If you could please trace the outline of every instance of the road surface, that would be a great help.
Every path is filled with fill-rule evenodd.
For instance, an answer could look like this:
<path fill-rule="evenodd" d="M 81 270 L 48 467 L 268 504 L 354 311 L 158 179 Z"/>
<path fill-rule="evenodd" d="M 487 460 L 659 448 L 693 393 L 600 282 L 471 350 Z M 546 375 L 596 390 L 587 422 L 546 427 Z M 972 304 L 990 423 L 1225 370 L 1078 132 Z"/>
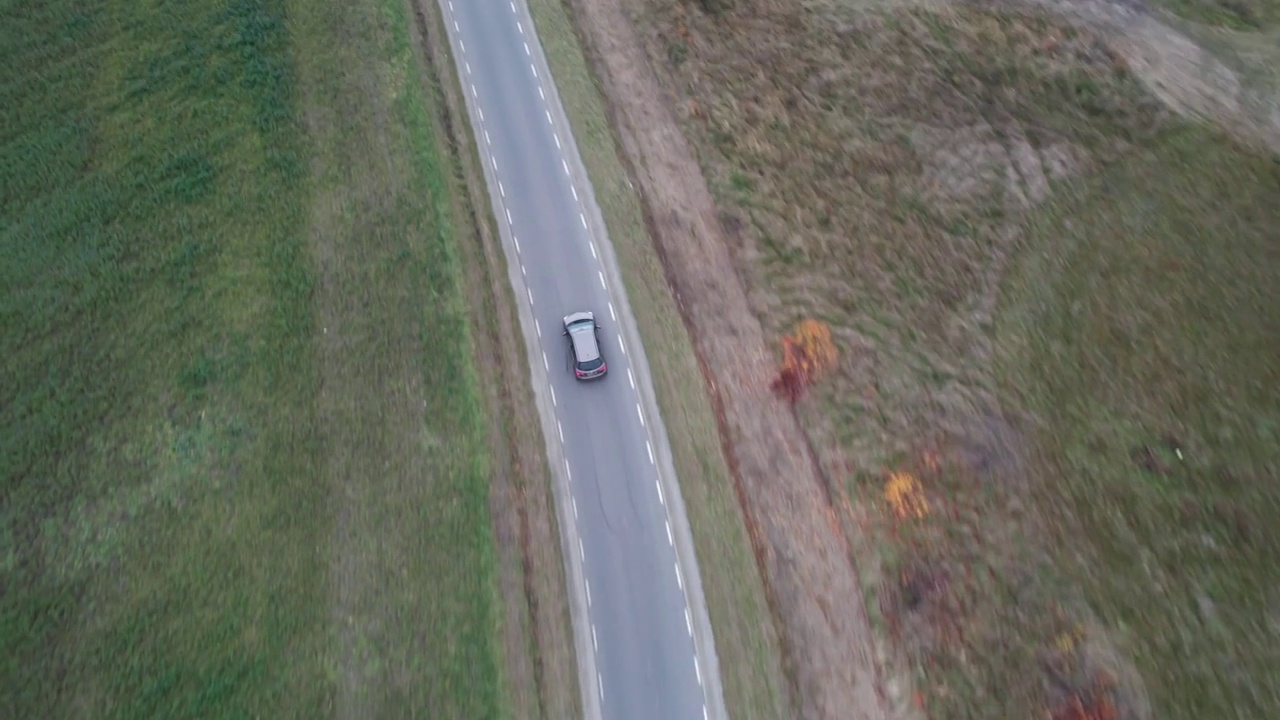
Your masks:
<path fill-rule="evenodd" d="M 553 472 L 573 615 L 584 712 L 586 720 L 719 720 L 725 717 L 717 663 L 694 553 L 665 433 L 658 415 L 644 355 L 607 236 L 524 0 L 439 0 L 509 265 L 509 273 L 520 310 L 539 410 Z M 602 380 L 580 382 L 573 378 L 561 318 L 580 309 L 596 313 L 609 372 Z"/>

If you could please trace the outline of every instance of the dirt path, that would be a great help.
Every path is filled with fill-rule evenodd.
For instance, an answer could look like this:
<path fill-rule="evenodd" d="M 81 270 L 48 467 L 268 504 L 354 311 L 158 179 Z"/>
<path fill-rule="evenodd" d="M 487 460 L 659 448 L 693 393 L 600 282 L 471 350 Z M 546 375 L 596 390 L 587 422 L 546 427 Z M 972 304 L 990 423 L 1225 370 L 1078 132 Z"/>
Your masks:
<path fill-rule="evenodd" d="M 788 639 L 788 668 L 796 684 L 803 718 L 853 720 L 883 717 L 872 637 L 847 542 L 834 523 L 828 496 L 803 434 L 789 408 L 770 393 L 769 385 L 776 368 L 769 345 L 736 274 L 716 211 L 691 147 L 681 133 L 619 0 L 572 0 L 587 44 L 609 97 L 624 153 L 647 204 L 647 213 L 685 319 L 703 361 L 716 371 L 711 384 L 723 411 L 720 423 L 730 442 L 753 534 Z"/>

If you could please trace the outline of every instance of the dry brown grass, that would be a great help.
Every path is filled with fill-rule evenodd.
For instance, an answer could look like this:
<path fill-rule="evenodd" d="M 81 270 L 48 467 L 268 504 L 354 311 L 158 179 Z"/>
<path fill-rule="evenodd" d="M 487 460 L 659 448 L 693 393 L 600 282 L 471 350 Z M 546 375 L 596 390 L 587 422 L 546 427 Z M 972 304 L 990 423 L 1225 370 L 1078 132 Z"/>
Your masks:
<path fill-rule="evenodd" d="M 864 11 L 839 3 L 740 2 L 721 6 L 653 0 L 643 5 L 651 55 L 684 113 L 683 130 L 694 140 L 757 313 L 777 338 L 808 316 L 830 324 L 840 350 L 840 365 L 799 407 L 827 475 L 848 480 L 845 527 L 854 540 L 877 623 L 920 695 L 912 697 L 902 676 L 887 683 L 902 712 L 922 707 L 932 716 L 1104 718 L 1196 717 L 1275 712 L 1279 702 L 1263 681 L 1275 640 L 1276 539 L 1255 512 L 1274 512 L 1277 407 L 1238 388 L 1275 386 L 1274 369 L 1204 350 L 1217 344 L 1274 358 L 1275 325 L 1259 309 L 1277 304 L 1275 265 L 1256 260 L 1274 249 L 1280 188 L 1268 162 L 1204 131 L 1187 128 L 1142 87 L 1102 35 L 1039 15 L 967 8 Z M 1150 474 L 1166 478 L 1192 437 L 1203 459 L 1176 493 L 1151 487 Z M 1210 537 L 1217 561 L 1196 557 L 1193 571 L 1179 572 L 1176 557 Z M 1137 529 L 1121 534 L 1112 515 L 1089 510 L 1101 494 L 1106 507 L 1128 507 Z M 1107 371 L 1129 378 L 1121 402 L 1106 394 Z M 1056 412 L 1071 399 L 1113 415 Z M 1161 347 L 1161 371 L 1144 370 L 1142 352 Z M 1209 480 L 1218 464 L 1235 480 L 1229 491 Z M 1072 332 L 1072 322 L 1091 322 L 1101 337 Z M 1222 440 L 1220 427 L 1257 427 Z M 1159 566 L 1149 582 L 1137 559 Z M 1157 439 L 1174 426 L 1178 447 Z M 1231 672 L 1215 676 L 1211 663 L 1227 661 Z M 1130 457 L 1124 443 L 1155 449 Z M 1032 268 L 1026 256 L 1055 258 Z M 1238 389 L 1214 394 L 1214 383 Z"/>

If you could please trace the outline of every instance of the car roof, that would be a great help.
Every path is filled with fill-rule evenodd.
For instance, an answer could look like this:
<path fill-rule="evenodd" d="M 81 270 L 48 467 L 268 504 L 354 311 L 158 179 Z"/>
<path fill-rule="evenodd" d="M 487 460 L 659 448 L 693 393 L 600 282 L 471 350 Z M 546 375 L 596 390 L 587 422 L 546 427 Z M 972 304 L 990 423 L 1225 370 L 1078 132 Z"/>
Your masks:
<path fill-rule="evenodd" d="M 576 361 L 580 363 L 596 360 L 601 356 L 598 346 L 593 315 L 587 311 L 566 316 L 565 321 L 566 326 L 569 330 Z M 586 325 L 586 327 L 574 327 L 580 324 Z"/>

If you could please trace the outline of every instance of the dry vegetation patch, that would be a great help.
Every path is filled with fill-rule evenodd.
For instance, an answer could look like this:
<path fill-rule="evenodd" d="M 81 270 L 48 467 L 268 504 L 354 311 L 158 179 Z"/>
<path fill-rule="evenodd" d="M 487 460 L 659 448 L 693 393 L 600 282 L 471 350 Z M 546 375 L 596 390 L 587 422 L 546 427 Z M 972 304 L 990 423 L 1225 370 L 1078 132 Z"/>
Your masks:
<path fill-rule="evenodd" d="M 1215 384 L 1273 388 L 1274 372 L 1206 346 L 1276 357 L 1274 323 L 1256 313 L 1275 301 L 1274 252 L 1280 191 L 1273 165 L 1177 118 L 1143 87 L 1102 34 L 1040 14 L 972 8 L 865 10 L 842 3 L 680 3 L 650 0 L 643 15 L 651 59 L 682 110 L 683 130 L 694 142 L 755 311 L 771 335 L 782 338 L 806 318 L 825 322 L 838 349 L 838 366 L 798 399 L 797 408 L 827 476 L 845 481 L 844 526 L 855 546 L 875 621 L 920 694 L 910 694 L 901 676 L 886 688 L 903 713 L 914 707 L 936 717 L 982 717 L 1130 718 L 1224 716 L 1241 707 L 1266 714 L 1278 705 L 1263 679 L 1277 629 L 1263 630 L 1278 580 L 1263 558 L 1275 559 L 1280 542 L 1251 513 L 1276 510 L 1275 402 L 1206 391 Z M 1196 543 L 1220 554 L 1181 574 L 1174 560 Z M 781 386 L 796 365 L 794 334 L 780 345 Z M 1193 474 L 1182 460 L 1191 434 L 1206 460 Z M 1215 486 L 1210 468 L 1219 465 L 1236 484 Z M 1150 483 L 1184 476 L 1177 493 Z M 1215 676 L 1206 657 L 1229 663 L 1230 672 Z M 1198 535 L 1186 534 L 1186 516 L 1205 523 Z M 1230 596 L 1234 620 L 1221 620 L 1223 596 Z M 1104 412 L 1058 412 L 1068 402 Z M 1212 288 L 1235 283 L 1245 289 L 1224 295 Z M 1142 360 L 1156 346 L 1163 365 Z M 1109 373 L 1130 381 L 1108 385 Z"/>

